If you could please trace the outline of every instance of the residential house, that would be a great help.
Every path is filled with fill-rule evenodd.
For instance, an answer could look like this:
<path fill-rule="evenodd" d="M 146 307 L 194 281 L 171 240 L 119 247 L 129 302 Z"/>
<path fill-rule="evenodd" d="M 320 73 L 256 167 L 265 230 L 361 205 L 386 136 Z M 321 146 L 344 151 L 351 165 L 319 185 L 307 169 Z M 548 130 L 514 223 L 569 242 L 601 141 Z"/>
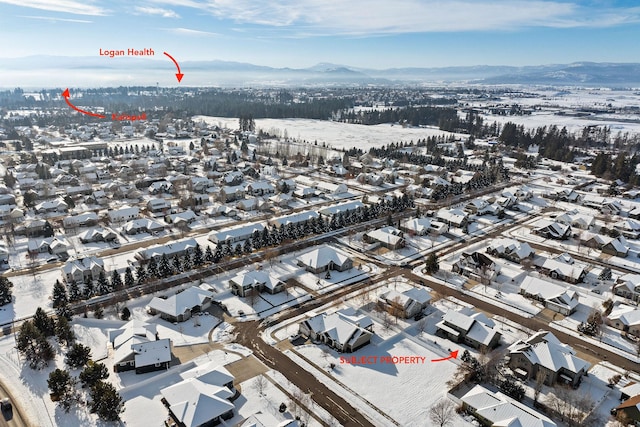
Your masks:
<path fill-rule="evenodd" d="M 518 377 L 525 379 L 536 378 L 540 371 L 545 379 L 544 383 L 551 386 L 557 383 L 564 383 L 576 387 L 580 384 L 582 376 L 586 374 L 590 366 L 588 362 L 575 356 L 575 351 L 569 346 L 559 341 L 552 333 L 545 331 L 540 331 L 523 341 L 517 341 L 509 347 L 509 366 Z"/>
<path fill-rule="evenodd" d="M 254 198 L 244 199 L 240 200 L 236 205 L 237 209 L 247 212 L 261 210 L 265 210 L 269 208 L 269 204 L 261 197 L 252 197 Z"/>
<path fill-rule="evenodd" d="M 613 413 L 617 414 L 621 413 L 631 422 L 635 423 L 635 425 L 640 425 L 640 394 L 638 394 L 625 400 L 615 408 L 613 409 Z"/>
<path fill-rule="evenodd" d="M 469 222 L 469 215 L 461 209 L 442 209 L 436 212 L 436 218 L 450 227 L 465 228 Z"/>
<path fill-rule="evenodd" d="M 619 277 L 612 289 L 613 293 L 619 296 L 630 299 L 637 302 L 640 302 L 640 274 L 628 273 Z"/>
<path fill-rule="evenodd" d="M 613 227 L 614 229 L 619 231 L 621 234 L 627 238 L 634 239 L 638 239 L 640 236 L 640 221 L 628 218 L 614 224 Z"/>
<path fill-rule="evenodd" d="M 245 190 L 246 194 L 249 194 L 253 196 L 269 196 L 275 193 L 275 189 L 272 184 L 267 181 L 257 181 L 247 185 Z"/>
<path fill-rule="evenodd" d="M 567 212 L 563 213 L 555 218 L 556 221 L 562 224 L 567 225 L 572 227 L 584 230 L 588 230 L 594 225 L 595 221 L 593 216 L 580 213 L 576 210 L 574 210 Z"/>
<path fill-rule="evenodd" d="M 319 213 L 330 218 L 335 215 L 340 214 L 345 214 L 350 211 L 354 211 L 359 208 L 363 208 L 364 206 L 363 202 L 358 200 L 347 202 L 332 205 L 319 210 L 318 213 Z"/>
<path fill-rule="evenodd" d="M 108 218 L 111 223 L 119 223 L 136 219 L 140 218 L 139 207 L 134 207 L 124 206 L 122 207 L 108 212 Z"/>
<path fill-rule="evenodd" d="M 406 243 L 403 232 L 400 230 L 392 226 L 385 226 L 385 227 L 367 232 L 363 234 L 363 240 L 367 243 L 376 243 L 381 245 L 381 246 L 391 250 L 395 250 L 404 247 Z"/>
<path fill-rule="evenodd" d="M 222 184 L 226 186 L 238 186 L 243 183 L 244 179 L 244 175 L 242 172 L 238 171 L 231 171 L 226 173 L 225 173 L 222 180 Z"/>
<path fill-rule="evenodd" d="M 136 259 L 143 263 L 147 262 L 153 258 L 157 261 L 164 256 L 168 258 L 172 258 L 176 256 L 182 256 L 187 253 L 191 253 L 197 245 L 195 238 L 186 238 L 188 239 L 179 240 L 163 245 L 155 245 L 139 251 L 134 255 Z"/>
<path fill-rule="evenodd" d="M 170 422 L 166 425 L 175 425 L 181 427 L 208 427 L 217 425 L 226 420 L 233 418 L 235 407 L 230 400 L 235 396 L 234 392 L 223 386 L 209 383 L 204 379 L 196 377 L 190 377 L 170 386 L 161 389 L 162 401 L 169 410 Z"/>
<path fill-rule="evenodd" d="M 166 298 L 154 297 L 150 302 L 147 307 L 148 312 L 153 315 L 160 314 L 160 317 L 170 322 L 183 322 L 189 319 L 193 314 L 201 312 L 207 309 L 211 306 L 212 298 L 212 292 L 193 286 Z"/>
<path fill-rule="evenodd" d="M 520 287 L 520 293 L 526 297 L 535 299 L 544 303 L 545 307 L 564 315 L 567 316 L 575 312 L 579 303 L 579 295 L 574 291 L 565 287 L 537 278 L 528 275 L 523 281 Z"/>
<path fill-rule="evenodd" d="M 243 185 L 238 185 L 236 186 L 223 186 L 220 190 L 218 197 L 218 200 L 223 203 L 229 202 L 242 199 L 245 197 L 245 189 Z"/>
<path fill-rule="evenodd" d="M 422 236 L 429 234 L 434 235 L 439 235 L 449 231 L 448 225 L 442 222 L 429 218 L 413 218 L 405 221 L 401 223 L 400 229 L 407 233 Z"/>
<path fill-rule="evenodd" d="M 148 201 L 146 205 L 147 211 L 154 214 L 159 213 L 166 213 L 171 210 L 171 203 L 163 198 L 156 198 Z"/>
<path fill-rule="evenodd" d="M 144 218 L 136 219 L 129 221 L 123 225 L 122 229 L 126 234 L 130 235 L 134 235 L 142 232 L 151 234 L 158 233 L 164 230 L 165 226 L 159 222 L 150 219 Z"/>
<path fill-rule="evenodd" d="M 172 359 L 171 344 L 171 339 L 159 339 L 157 332 L 156 325 L 136 320 L 132 320 L 118 329 L 109 331 L 109 339 L 112 345 L 114 352 L 113 358 L 114 362 L 113 368 L 115 372 L 122 372 L 130 370 L 135 370 L 137 374 L 160 370 L 165 370 L 169 368 Z"/>
<path fill-rule="evenodd" d="M 539 220 L 535 223 L 535 227 L 532 231 L 533 233 L 544 237 L 548 239 L 563 240 L 568 239 L 571 235 L 571 226 L 548 220 L 543 218 Z"/>
<path fill-rule="evenodd" d="M 29 221 L 18 227 L 16 227 L 15 233 L 20 236 L 26 236 L 31 238 L 36 237 L 53 237 L 53 228 L 49 222 L 41 219 L 34 219 L 36 220 Z"/>
<path fill-rule="evenodd" d="M 29 239 L 28 244 L 28 250 L 29 254 L 49 253 L 54 255 L 65 254 L 71 247 L 68 241 L 63 237 L 48 237 L 41 239 Z"/>
<path fill-rule="evenodd" d="M 460 311 L 448 310 L 443 317 L 441 321 L 436 324 L 438 333 L 455 342 L 466 344 L 474 348 L 483 349 L 492 349 L 499 345 L 501 335 L 495 328 L 495 323 L 483 314 L 472 310 L 462 310 Z"/>
<path fill-rule="evenodd" d="M 452 266 L 452 271 L 455 273 L 460 274 L 481 282 L 484 284 L 488 284 L 498 276 L 500 268 L 490 257 L 480 252 L 463 252 L 460 257 Z"/>
<path fill-rule="evenodd" d="M 513 262 L 520 263 L 526 259 L 532 259 L 536 252 L 531 248 L 529 244 L 518 241 L 514 239 L 504 238 L 500 239 L 493 239 L 487 248 L 487 253 Z"/>
<path fill-rule="evenodd" d="M 622 257 L 627 257 L 629 253 L 630 249 L 625 238 L 623 236 L 619 236 L 616 238 L 610 238 L 602 245 L 601 250 L 603 253 L 615 256 Z"/>
<path fill-rule="evenodd" d="M 228 242 L 230 243 L 234 243 L 250 239 L 256 231 L 260 233 L 264 230 L 265 226 L 261 223 L 252 223 L 250 224 L 242 225 L 216 231 L 213 231 L 208 234 L 208 240 L 215 244 Z"/>
<path fill-rule="evenodd" d="M 297 257 L 296 259 L 298 266 L 303 267 L 308 271 L 315 274 L 326 271 L 333 270 L 342 272 L 351 269 L 353 265 L 352 259 L 343 252 L 335 248 L 325 244 L 316 248 Z"/>
<path fill-rule="evenodd" d="M 61 268 L 64 280 L 68 283 L 76 282 L 77 283 L 84 283 L 97 280 L 102 272 L 106 275 L 106 273 L 103 260 L 94 256 L 93 256 L 67 261 Z"/>
<path fill-rule="evenodd" d="M 254 270 L 250 271 L 241 271 L 229 280 L 229 286 L 233 294 L 243 297 L 247 296 L 253 288 L 259 292 L 265 291 L 271 294 L 275 294 L 284 290 L 285 286 L 284 282 L 274 277 L 267 272 L 260 270 Z"/>
<path fill-rule="evenodd" d="M 476 385 L 461 397 L 462 407 L 479 421 L 482 426 L 490 427 L 492 426 L 499 427 L 556 427 L 557 425 L 550 419 L 544 415 L 500 392 L 493 392 L 480 385 Z"/>
<path fill-rule="evenodd" d="M 58 199 L 49 200 L 36 204 L 34 207 L 35 212 L 39 214 L 54 213 L 62 213 L 67 212 L 68 208 L 67 203 L 62 200 Z"/>
<path fill-rule="evenodd" d="M 164 217 L 164 221 L 168 224 L 173 224 L 177 226 L 182 225 L 189 225 L 197 221 L 198 217 L 192 210 L 188 209 L 188 210 L 182 212 L 169 214 Z"/>
<path fill-rule="evenodd" d="M 626 304 L 616 303 L 613 308 L 610 314 L 606 316 L 605 322 L 610 326 L 640 338 L 640 308 Z"/>
<path fill-rule="evenodd" d="M 97 224 L 99 220 L 99 218 L 97 214 L 93 212 L 86 212 L 81 214 L 70 216 L 65 217 L 63 220 L 63 226 L 65 229 L 79 227 L 93 226 Z"/>
<path fill-rule="evenodd" d="M 149 194 L 156 195 L 166 193 L 171 193 L 173 189 L 173 184 L 166 180 L 160 180 L 151 183 L 148 188 Z"/>
<path fill-rule="evenodd" d="M 582 282 L 587 273 L 587 272 L 583 266 L 576 263 L 571 258 L 571 262 L 566 262 L 562 257 L 557 257 L 553 258 L 542 258 L 535 263 L 539 265 L 540 271 L 544 274 L 554 279 L 562 280 L 563 281 L 574 284 Z"/>
<path fill-rule="evenodd" d="M 312 220 L 316 220 L 321 217 L 316 211 L 305 211 L 301 212 L 292 214 L 269 219 L 268 221 L 269 225 L 274 225 L 278 227 L 288 224 L 292 224 L 296 225 L 308 221 Z"/>
<path fill-rule="evenodd" d="M 378 297 L 378 305 L 389 313 L 406 318 L 412 317 L 423 311 L 428 306 L 432 296 L 424 289 L 420 288 L 412 288 L 403 292 L 399 292 L 395 290 L 389 289 L 384 290 L 382 294 Z"/>
<path fill-rule="evenodd" d="M 368 344 L 373 336 L 373 322 L 366 316 L 356 316 L 354 312 L 343 313 L 340 311 L 330 314 L 322 313 L 301 322 L 299 326 L 299 333 L 304 336 L 308 337 L 312 340 L 326 344 L 340 352 L 352 352 Z"/>
<path fill-rule="evenodd" d="M 113 230 L 100 227 L 95 227 L 87 230 L 79 234 L 78 237 L 82 244 L 96 242 L 104 242 L 117 241 L 117 235 Z"/>

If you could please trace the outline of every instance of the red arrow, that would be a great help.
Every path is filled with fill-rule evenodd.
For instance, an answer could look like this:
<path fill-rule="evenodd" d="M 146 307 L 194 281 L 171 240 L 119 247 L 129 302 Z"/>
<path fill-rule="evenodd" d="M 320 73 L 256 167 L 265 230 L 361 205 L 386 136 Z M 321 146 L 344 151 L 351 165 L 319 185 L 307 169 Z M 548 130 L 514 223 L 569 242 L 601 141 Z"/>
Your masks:
<path fill-rule="evenodd" d="M 436 359 L 432 359 L 431 362 L 436 362 L 443 361 L 451 359 L 457 359 L 458 354 L 458 350 L 455 350 L 450 352 L 450 356 L 443 358 Z"/>
<path fill-rule="evenodd" d="M 165 55 L 171 59 L 173 61 L 177 68 L 178 72 L 179 73 L 175 74 L 178 81 L 180 83 L 184 75 L 184 74 L 181 73 L 179 64 L 178 63 L 169 53 L 165 52 L 164 51 L 164 55 Z"/>
<path fill-rule="evenodd" d="M 62 95 L 65 99 L 66 103 L 73 109 L 83 114 L 103 119 L 107 116 L 90 112 L 78 108 L 72 104 L 69 100 L 70 95 L 68 87 L 62 94 Z"/>

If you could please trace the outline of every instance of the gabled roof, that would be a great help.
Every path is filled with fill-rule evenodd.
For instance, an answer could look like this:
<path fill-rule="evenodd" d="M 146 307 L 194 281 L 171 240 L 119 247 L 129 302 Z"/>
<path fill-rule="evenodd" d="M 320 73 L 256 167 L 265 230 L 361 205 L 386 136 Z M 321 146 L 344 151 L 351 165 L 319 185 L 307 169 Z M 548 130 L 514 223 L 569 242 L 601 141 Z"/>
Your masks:
<path fill-rule="evenodd" d="M 623 325 L 628 326 L 640 325 L 640 311 L 637 307 L 624 304 L 620 304 L 615 306 L 607 318 L 611 320 L 619 320 Z M 638 392 L 640 395 L 640 390 Z"/>
<path fill-rule="evenodd" d="M 494 393 L 479 385 L 476 385 L 461 398 L 464 403 L 473 408 L 478 415 L 490 422 L 492 426 L 509 427 L 555 427 L 556 425 L 552 420 L 519 402 L 499 392 Z"/>
<path fill-rule="evenodd" d="M 509 348 L 510 352 L 521 354 L 528 359 L 531 363 L 540 365 L 554 372 L 564 369 L 570 372 L 576 373 L 582 370 L 586 371 L 591 364 L 575 356 L 574 350 L 569 346 L 560 342 L 552 333 L 545 331 L 540 331 L 533 335 L 525 341 L 519 341 L 513 344 Z"/>
<path fill-rule="evenodd" d="M 171 344 L 170 339 L 163 339 L 159 340 L 133 343 L 131 345 L 131 349 L 135 354 L 134 359 L 136 367 L 141 367 L 153 365 L 157 363 L 166 363 L 170 362 L 172 358 L 171 349 Z"/>
<path fill-rule="evenodd" d="M 268 273 L 264 271 L 258 270 L 253 270 L 249 271 L 242 271 L 237 274 L 229 280 L 242 287 L 262 285 L 269 289 L 274 289 L 280 282 L 279 280 L 273 277 Z"/>
<path fill-rule="evenodd" d="M 212 293 L 204 290 L 198 287 L 193 286 L 181 292 L 164 299 L 155 296 L 149 303 L 149 307 L 159 312 L 167 314 L 176 317 L 183 314 L 188 310 L 196 306 L 202 305 L 207 298 L 212 298 Z"/>
<path fill-rule="evenodd" d="M 321 268 L 332 262 L 336 265 L 341 266 L 350 259 L 345 253 L 335 248 L 325 244 L 325 245 L 320 246 L 313 250 L 298 256 L 297 260 L 305 265 L 314 269 Z"/>
<path fill-rule="evenodd" d="M 527 276 L 523 281 L 520 287 L 521 291 L 525 293 L 546 301 L 550 301 L 556 304 L 564 306 L 572 311 L 579 304 L 576 292 L 565 287 L 531 276 Z"/>
<path fill-rule="evenodd" d="M 535 253 L 528 243 L 518 241 L 514 239 L 504 238 L 500 239 L 493 239 L 488 248 L 495 251 L 500 254 L 505 254 L 507 255 L 514 254 L 517 258 L 522 259 L 527 257 Z"/>
<path fill-rule="evenodd" d="M 226 399 L 233 397 L 233 392 L 226 388 L 206 383 L 196 378 L 189 378 L 171 386 L 165 388 L 160 391 L 162 395 L 169 405 L 169 407 L 174 416 L 187 427 L 195 426 L 199 426 L 209 421 L 222 415 L 236 407 Z"/>
<path fill-rule="evenodd" d="M 310 328 L 317 333 L 328 335 L 332 340 L 337 342 L 344 346 L 355 341 L 362 335 L 372 335 L 370 331 L 365 330 L 363 326 L 359 326 L 353 323 L 349 320 L 349 316 L 344 316 L 337 312 L 331 314 L 323 313 L 310 318 L 305 321 Z"/>

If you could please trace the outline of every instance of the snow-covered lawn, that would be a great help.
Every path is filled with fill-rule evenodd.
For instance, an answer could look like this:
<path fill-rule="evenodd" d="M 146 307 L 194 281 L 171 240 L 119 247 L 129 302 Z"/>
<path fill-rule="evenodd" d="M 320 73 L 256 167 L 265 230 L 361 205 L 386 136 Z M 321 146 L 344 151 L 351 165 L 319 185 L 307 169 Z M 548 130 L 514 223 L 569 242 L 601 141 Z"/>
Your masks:
<path fill-rule="evenodd" d="M 334 363 L 336 368 L 327 370 L 331 376 L 390 416 L 402 426 L 424 426 L 431 406 L 441 398 L 446 397 L 446 382 L 454 375 L 457 365 L 449 361 L 439 362 L 430 362 L 440 356 L 401 336 L 397 336 L 379 343 L 368 345 L 346 356 L 323 346 L 310 345 L 297 347 L 296 351 L 320 367 L 326 368 L 329 363 Z M 416 356 L 424 359 L 415 359 L 416 363 L 399 364 L 383 363 L 379 361 L 386 356 Z M 376 363 L 360 365 L 341 363 L 341 356 L 356 357 L 377 357 Z M 326 350 L 330 357 L 323 356 Z"/>

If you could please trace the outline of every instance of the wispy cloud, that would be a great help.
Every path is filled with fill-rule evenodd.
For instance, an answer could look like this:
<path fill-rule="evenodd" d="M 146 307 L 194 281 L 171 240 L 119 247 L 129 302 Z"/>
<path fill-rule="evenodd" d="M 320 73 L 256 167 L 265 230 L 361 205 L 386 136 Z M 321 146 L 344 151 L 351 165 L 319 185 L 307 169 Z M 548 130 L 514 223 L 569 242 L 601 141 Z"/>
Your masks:
<path fill-rule="evenodd" d="M 192 36 L 211 37 L 218 37 L 223 34 L 217 33 L 204 31 L 185 28 L 178 27 L 176 28 L 165 28 L 165 30 L 175 34 L 182 35 Z"/>
<path fill-rule="evenodd" d="M 87 20 L 76 19 L 60 18 L 44 16 L 34 16 L 23 15 L 18 17 L 24 18 L 49 21 L 53 23 L 60 22 L 83 23 L 93 23 L 93 21 Z"/>
<path fill-rule="evenodd" d="M 158 15 L 164 18 L 181 18 L 175 11 L 167 9 L 162 8 L 150 7 L 144 7 L 136 6 L 135 9 L 138 13 L 149 15 Z"/>
<path fill-rule="evenodd" d="M 339 0 L 274 0 L 267 2 L 260 0 L 150 0 L 155 3 L 200 9 L 222 19 L 229 19 L 242 24 L 255 24 L 272 27 L 306 36 L 321 35 L 370 35 L 406 33 L 478 31 L 496 31 L 532 27 L 566 28 L 571 27 L 607 27 L 640 22 L 640 8 L 588 7 L 584 3 L 555 0 L 455 0 L 450 1 L 432 0 L 353 0 L 346 2 Z"/>
<path fill-rule="evenodd" d="M 93 5 L 91 1 L 82 2 L 71 0 L 58 0 L 54 1 L 48 0 L 0 0 L 0 3 L 10 4 L 12 5 L 37 9 L 58 12 L 62 12 L 81 15 L 90 15 L 95 16 L 106 15 L 107 10 L 99 6 Z"/>

